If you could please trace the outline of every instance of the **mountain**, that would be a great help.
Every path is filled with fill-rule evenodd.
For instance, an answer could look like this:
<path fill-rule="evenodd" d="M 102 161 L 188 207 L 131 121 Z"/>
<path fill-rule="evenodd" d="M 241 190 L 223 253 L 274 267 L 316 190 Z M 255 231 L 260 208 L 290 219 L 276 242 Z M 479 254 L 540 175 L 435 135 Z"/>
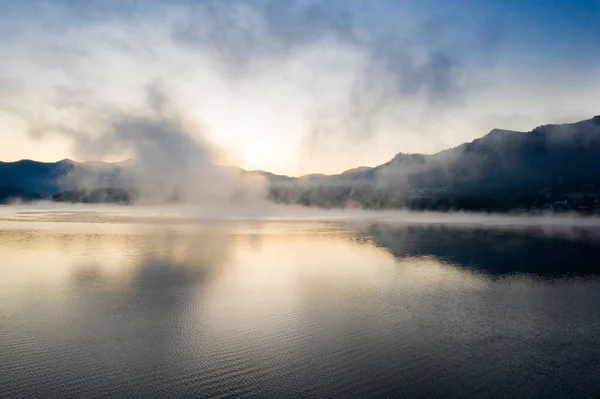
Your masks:
<path fill-rule="evenodd" d="M 315 178 L 300 177 L 285 185 L 279 184 L 271 186 L 271 198 L 277 202 L 333 207 L 351 204 L 369 208 L 391 208 L 404 207 L 420 209 L 457 209 L 506 211 L 517 208 L 540 206 L 577 194 L 597 201 L 600 185 L 600 115 L 592 119 L 570 124 L 541 126 L 529 132 L 521 132 L 495 129 L 483 137 L 450 149 L 431 155 L 398 153 L 391 161 L 376 167 L 351 170 L 337 175 Z"/>
<path fill-rule="evenodd" d="M 299 177 L 282 176 L 263 171 L 248 171 L 231 167 L 227 169 L 242 175 L 258 175 L 268 180 L 270 200 L 279 203 L 326 207 L 358 206 L 368 208 L 459 209 L 491 211 L 506 211 L 518 208 L 543 207 L 562 201 L 578 202 L 582 207 L 597 208 L 600 191 L 600 115 L 592 119 L 570 124 L 540 126 L 529 132 L 523 132 L 495 129 L 479 139 L 432 155 L 399 153 L 390 161 L 375 167 L 362 167 L 351 169 L 336 175 L 312 174 Z M 77 163 L 70 160 L 48 163 L 25 160 L 11 163 L 0 162 L 0 199 L 6 199 L 8 194 L 14 197 L 31 198 L 41 197 L 77 201 L 82 198 L 101 201 L 105 198 L 119 202 L 129 202 L 133 197 L 118 190 L 105 191 L 109 188 L 131 191 L 135 181 L 131 170 L 136 166 L 134 161 L 111 164 L 98 162 Z M 99 193 L 88 194 L 95 189 L 105 189 Z M 72 193 L 59 195 L 66 190 Z"/>
<path fill-rule="evenodd" d="M 129 204 L 133 203 L 135 198 L 135 192 L 119 188 L 97 188 L 89 190 L 72 190 L 64 191 L 54 195 L 51 197 L 52 201 L 58 202 L 81 203 L 106 203 Z"/>
<path fill-rule="evenodd" d="M 17 200 L 26 202 L 35 201 L 43 198 L 37 194 L 28 192 L 24 190 L 15 187 L 9 186 L 0 186 L 0 204 Z"/>
<path fill-rule="evenodd" d="M 79 190 L 83 185 L 87 189 L 106 187 L 121 187 L 130 183 L 125 177 L 127 168 L 131 166 L 131 161 L 127 161 L 116 163 L 90 162 L 80 163 L 67 159 L 52 163 L 46 163 L 29 160 L 23 160 L 15 162 L 0 162 L 0 201 L 4 202 L 11 199 L 26 200 L 47 199 L 66 190 Z"/>
<path fill-rule="evenodd" d="M 54 163 L 45 163 L 28 160 L 23 160 L 15 162 L 0 162 L 0 186 L 10 188 L 14 191 L 19 191 L 23 193 L 29 193 L 45 197 L 49 196 L 59 190 L 59 183 L 60 178 L 68 173 L 74 166 L 71 160 L 65 160 Z"/>

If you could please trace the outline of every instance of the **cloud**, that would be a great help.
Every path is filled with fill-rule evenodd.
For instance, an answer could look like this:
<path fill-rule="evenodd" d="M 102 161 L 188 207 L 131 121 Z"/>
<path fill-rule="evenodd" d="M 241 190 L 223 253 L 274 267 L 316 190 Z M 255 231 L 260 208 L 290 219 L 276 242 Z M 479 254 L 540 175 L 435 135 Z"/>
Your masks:
<path fill-rule="evenodd" d="M 524 130 L 577 112 L 584 113 L 598 103 L 583 83 L 574 82 L 570 88 L 562 84 L 517 79 L 520 66 L 516 60 L 505 55 L 502 43 L 507 30 L 485 7 L 475 8 L 467 19 L 462 6 L 388 1 L 260 0 L 149 1 L 142 7 L 134 1 L 54 1 L 46 2 L 9 2 L 0 30 L 9 40 L 1 51 L 0 73 L 21 88 L 18 96 L 0 96 L 0 107 L 26 112 L 35 125 L 60 125 L 76 130 L 100 129 L 97 115 L 116 114 L 148 115 L 148 107 L 161 108 L 160 98 L 148 99 L 147 87 L 158 81 L 169 94 L 169 100 L 186 120 L 206 127 L 197 139 L 211 141 L 226 149 L 222 156 L 233 164 L 295 174 L 312 171 L 334 172 L 363 164 L 382 164 L 398 152 L 434 152 L 484 134 L 495 126 Z M 591 99 L 583 105 L 570 101 L 576 96 Z M 43 11 L 33 16 L 35 7 Z"/>
<path fill-rule="evenodd" d="M 264 200 L 267 181 L 259 176 L 246 176 L 240 171 L 217 166 L 219 150 L 204 138 L 203 128 L 185 119 L 173 105 L 167 95 L 158 84 L 147 86 L 147 112 L 139 114 L 115 110 L 102 114 L 97 114 L 95 119 L 87 119 L 93 130 L 78 130 L 67 126 L 53 125 L 34 127 L 30 133 L 36 137 L 54 133 L 67 137 L 72 140 L 78 153 L 89 159 L 102 159 L 126 154 L 131 156 L 136 162 L 122 163 L 113 168 L 100 167 L 93 163 L 74 168 L 61 182 L 64 188 L 90 189 L 98 187 L 120 187 L 133 190 L 138 202 L 162 203 L 177 199 L 189 203 L 228 203 L 232 201 L 254 202 Z"/>

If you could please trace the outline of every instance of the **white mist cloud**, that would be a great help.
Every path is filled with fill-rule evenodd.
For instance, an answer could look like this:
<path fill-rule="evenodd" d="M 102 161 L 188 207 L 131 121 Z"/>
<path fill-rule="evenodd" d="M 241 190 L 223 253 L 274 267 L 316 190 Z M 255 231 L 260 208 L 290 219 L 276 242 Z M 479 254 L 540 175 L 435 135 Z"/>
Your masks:
<path fill-rule="evenodd" d="M 189 121 L 175 109 L 165 92 L 155 84 L 147 87 L 147 106 L 144 112 L 137 113 L 106 109 L 98 111 L 87 119 L 89 125 L 78 129 L 60 125 L 42 125 L 30 131 L 33 136 L 43 136 L 49 132 L 56 132 L 72 140 L 78 152 L 88 159 L 100 159 L 130 155 L 135 161 L 120 162 L 118 170 L 105 164 L 90 163 L 74 168 L 59 182 L 63 189 L 74 188 L 88 190 L 105 187 L 117 187 L 127 189 L 137 203 L 163 203 L 175 200 L 193 204 L 212 203 L 223 205 L 233 202 L 246 204 L 266 200 L 267 181 L 263 176 L 246 174 L 240 169 L 223 167 L 216 164 L 220 150 L 204 139 L 203 127 Z"/>

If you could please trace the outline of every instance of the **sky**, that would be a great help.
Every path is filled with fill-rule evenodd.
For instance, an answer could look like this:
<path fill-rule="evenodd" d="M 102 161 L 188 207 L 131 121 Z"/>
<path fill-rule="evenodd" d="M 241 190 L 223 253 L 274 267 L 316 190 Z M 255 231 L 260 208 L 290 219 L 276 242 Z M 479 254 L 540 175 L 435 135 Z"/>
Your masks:
<path fill-rule="evenodd" d="M 361 165 L 374 166 L 388 161 L 397 153 L 434 153 L 482 136 L 494 128 L 529 131 L 540 124 L 570 122 L 590 118 L 600 113 L 600 0 L 577 1 L 525 0 L 488 1 L 396 0 L 28 0 L 0 1 L 0 160 L 32 159 L 53 162 L 61 159 L 117 161 L 133 155 L 121 146 L 99 153 L 90 150 L 90 140 L 108 137 L 117 115 L 135 117 L 160 112 L 166 108 L 188 127 L 190 136 L 215 148 L 219 163 L 292 175 L 311 173 L 336 173 Z"/>

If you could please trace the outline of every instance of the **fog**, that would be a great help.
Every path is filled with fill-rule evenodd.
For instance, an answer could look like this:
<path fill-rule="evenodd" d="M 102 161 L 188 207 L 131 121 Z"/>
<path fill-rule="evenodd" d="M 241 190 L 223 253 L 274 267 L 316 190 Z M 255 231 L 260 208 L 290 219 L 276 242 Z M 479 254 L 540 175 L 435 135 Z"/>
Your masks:
<path fill-rule="evenodd" d="M 88 159 L 101 159 L 129 155 L 134 159 L 115 165 L 114 170 L 109 164 L 87 163 L 83 168 L 75 167 L 59 182 L 63 189 L 72 188 L 83 190 L 113 186 L 130 190 L 134 201 L 138 203 L 162 203 L 172 201 L 199 204 L 208 202 L 215 203 L 263 201 L 266 195 L 267 181 L 262 176 L 245 174 L 241 169 L 224 167 L 217 164 L 220 156 L 219 149 L 206 139 L 204 128 L 188 120 L 169 97 L 165 90 L 158 83 L 146 86 L 146 108 L 138 113 L 124 112 L 114 107 L 107 107 L 89 119 L 90 124 L 79 130 L 57 126 L 40 126 L 32 130 L 30 134 L 41 135 L 55 130 L 70 138 L 78 152 Z M 111 171 L 117 176 L 106 178 Z"/>
<path fill-rule="evenodd" d="M 170 205 L 154 205 L 120 206 L 100 204 L 64 204 L 42 201 L 31 204 L 16 204 L 0 207 L 0 219 L 5 227 L 13 226 L 19 228 L 23 228 L 22 222 L 114 223 L 200 223 L 208 221 L 262 221 L 266 222 L 291 221 L 320 222 L 365 223 L 377 223 L 414 225 L 444 225 L 469 228 L 476 227 L 517 229 L 531 227 L 538 227 L 548 232 L 572 232 L 571 228 L 600 228 L 600 218 L 595 216 L 585 216 L 574 214 L 550 214 L 542 215 L 494 214 L 467 212 L 420 212 L 404 210 L 392 210 L 388 211 L 376 210 L 346 209 L 330 210 L 290 205 L 280 205 L 264 202 L 257 202 L 240 206 L 236 204 Z M 8 222 L 19 222 L 14 224 Z"/>

